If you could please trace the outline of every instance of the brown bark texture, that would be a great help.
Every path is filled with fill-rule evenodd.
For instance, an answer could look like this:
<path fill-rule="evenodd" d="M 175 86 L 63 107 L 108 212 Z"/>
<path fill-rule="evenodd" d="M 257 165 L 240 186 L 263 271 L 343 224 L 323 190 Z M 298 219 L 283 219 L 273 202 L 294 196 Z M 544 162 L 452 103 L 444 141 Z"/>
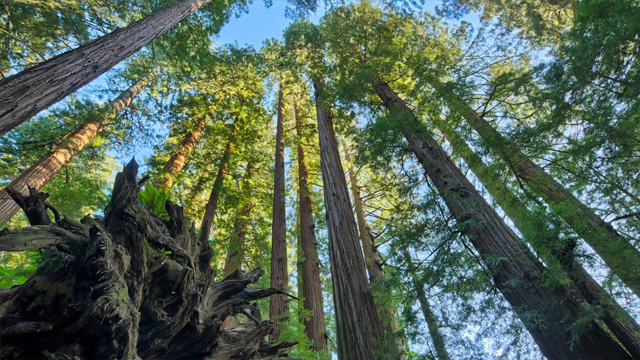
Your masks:
<path fill-rule="evenodd" d="M 510 304 L 538 345 L 542 353 L 549 359 L 613 358 L 626 359 L 631 357 L 611 336 L 592 319 L 580 319 L 582 312 L 582 296 L 576 292 L 567 290 L 558 283 L 554 284 L 542 276 L 546 269 L 473 186 L 442 148 L 428 133 L 416 133 L 407 126 L 403 134 L 420 163 L 442 197 L 449 210 L 490 271 L 493 282 Z M 419 121 L 405 103 L 389 85 L 381 81 L 376 84 L 377 93 L 388 110 L 401 122 L 418 126 Z M 573 327 L 578 321 L 587 322 L 586 326 Z"/>
<path fill-rule="evenodd" d="M 167 200 L 166 207 L 170 220 L 155 219 L 139 202 L 138 193 L 143 181 L 136 180 L 138 165 L 132 160 L 116 177 L 111 201 L 103 219 L 87 216 L 80 221 L 64 218 L 48 225 L 32 223 L 32 227 L 16 230 L 5 230 L 0 233 L 0 243 L 4 243 L 5 238 L 19 238 L 26 241 L 25 247 L 39 246 L 28 241 L 35 236 L 41 240 L 47 236 L 56 242 L 40 243 L 44 248 L 41 265 L 33 276 L 22 285 L 7 289 L 0 289 L 0 358 L 23 359 L 269 359 L 281 356 L 281 349 L 293 343 L 275 344 L 262 340 L 273 328 L 273 322 L 260 320 L 251 302 L 277 293 L 276 289 L 262 289 L 252 286 L 264 272 L 259 268 L 247 273 L 236 271 L 218 282 L 212 281 L 215 275 L 210 265 L 212 250 L 207 243 L 200 243 L 181 208 Z M 239 313 L 254 314 L 251 322 L 237 325 L 225 330 L 221 328 L 224 318 Z"/>
<path fill-rule="evenodd" d="M 361 242 L 364 252 L 366 265 L 372 286 L 378 285 L 378 291 L 387 291 L 383 284 L 384 280 L 384 274 L 380 254 L 374 242 L 374 238 L 366 218 L 365 207 L 359 187 L 357 174 L 353 167 L 349 151 L 345 145 L 345 159 L 347 164 L 356 216 Z M 376 301 L 377 310 L 380 317 L 384 324 L 385 330 L 391 337 L 395 337 L 396 346 L 398 347 L 399 352 L 403 352 L 404 344 L 402 339 L 398 333 L 398 325 L 396 315 L 394 310 L 390 304 L 380 301 Z M 374 300 L 376 295 L 374 290 Z"/>
<path fill-rule="evenodd" d="M 26 170 L 17 178 L 7 185 L 0 193 L 0 222 L 10 220 L 21 208 L 11 198 L 6 190 L 10 188 L 25 194 L 30 186 L 39 191 L 65 166 L 70 162 L 72 158 L 97 136 L 106 126 L 144 90 L 153 76 L 151 74 L 142 78 L 126 90 L 121 93 L 104 108 L 96 121 L 91 121 L 79 126 L 71 132 L 65 135 L 62 140 L 36 163 Z"/>
<path fill-rule="evenodd" d="M 383 325 L 377 314 L 372 295 L 367 288 L 369 284 L 365 271 L 365 264 L 350 201 L 344 172 L 341 161 L 331 115 L 323 103 L 321 92 L 321 84 L 315 83 L 315 98 L 320 149 L 320 157 L 329 241 L 329 248 L 336 320 L 337 349 L 339 360 L 370 360 L 382 355 L 374 351 L 374 341 L 384 339 Z"/>
<path fill-rule="evenodd" d="M 294 114 L 297 135 L 299 139 L 298 150 L 298 187 L 300 243 L 303 259 L 298 261 L 301 279 L 301 292 L 304 298 L 303 307 L 311 314 L 304 319 L 305 333 L 313 343 L 314 350 L 321 351 L 328 351 L 326 332 L 326 326 L 323 305 L 322 285 L 320 275 L 320 264 L 317 249 L 310 188 L 308 180 L 308 168 L 305 156 L 305 147 L 303 143 L 303 125 L 294 102 Z"/>
<path fill-rule="evenodd" d="M 416 273 L 416 268 L 413 263 L 410 253 L 407 249 L 403 249 L 403 253 L 405 261 L 408 267 L 408 271 L 411 277 L 423 315 L 427 324 L 429 333 L 436 352 L 437 360 L 450 360 L 451 358 L 448 352 L 444 338 L 440 330 L 436 317 L 432 311 L 423 285 L 420 281 Z"/>
<path fill-rule="evenodd" d="M 284 148 L 284 113 L 285 109 L 284 98 L 284 87 L 281 80 L 279 87 L 278 96 L 276 132 L 275 167 L 274 172 L 274 191 L 272 221 L 272 238 L 271 261 L 270 286 L 281 290 L 284 292 L 288 292 L 288 273 L 286 231 L 285 179 Z M 281 328 L 287 324 L 289 311 L 287 302 L 288 300 L 285 295 L 276 295 L 269 298 L 269 317 L 276 325 L 275 331 L 270 334 L 270 341 L 276 341 L 281 333 Z"/>
<path fill-rule="evenodd" d="M 205 118 L 201 118 L 197 123 L 196 128 L 186 134 L 180 143 L 178 147 L 172 154 L 163 168 L 162 188 L 167 192 L 170 190 L 173 184 L 173 177 L 183 169 L 190 154 L 193 149 L 197 144 L 204 130 L 206 123 Z"/>
<path fill-rule="evenodd" d="M 591 209 L 585 205 L 543 169 L 524 154 L 518 147 L 503 136 L 488 122 L 466 103 L 436 78 L 431 78 L 430 83 L 439 92 L 451 108 L 460 113 L 485 142 L 487 146 L 501 156 L 518 178 L 523 181 L 549 204 L 551 208 L 585 240 L 613 271 L 636 295 L 640 297 L 640 265 L 640 251 L 634 247 L 631 243 L 619 235 L 612 226 L 601 218 Z"/>
<path fill-rule="evenodd" d="M 227 253 L 223 270 L 223 276 L 227 276 L 235 271 L 240 271 L 242 267 L 242 261 L 244 260 L 245 242 L 249 224 L 251 211 L 253 205 L 250 199 L 241 208 L 237 210 L 236 217 L 234 223 L 234 231 L 231 237 Z M 254 171 L 253 164 L 249 161 L 243 182 L 243 191 L 245 196 L 249 196 L 251 190 L 249 184 Z M 229 328 L 234 323 L 234 316 L 228 316 L 223 323 L 223 328 Z"/>
<path fill-rule="evenodd" d="M 98 39 L 87 43 L 73 50 L 66 52 L 0 81 L 0 137 L 6 133 L 95 79 L 143 47 L 210 0 L 183 0 L 151 15 L 133 23 L 127 27 L 116 30 Z"/>
<path fill-rule="evenodd" d="M 201 224 L 200 233 L 200 241 L 208 241 L 209 234 L 214 221 L 218 202 L 223 189 L 224 179 L 233 149 L 233 144 L 231 139 L 227 141 L 221 161 L 209 198 L 205 207 L 205 213 Z M 233 126 L 231 135 L 232 137 L 235 130 L 235 126 Z"/>
<path fill-rule="evenodd" d="M 640 327 L 635 321 L 591 276 L 574 257 L 573 250 L 574 245 L 561 242 L 549 223 L 529 211 L 526 204 L 519 200 L 500 179 L 497 173 L 484 163 L 480 156 L 476 154 L 456 132 L 452 125 L 442 121 L 436 121 L 436 125 L 445 136 L 451 145 L 455 153 L 459 154 L 487 190 L 492 197 L 503 210 L 546 264 L 564 270 L 563 276 L 568 276 L 582 294 L 589 305 L 584 307 L 586 312 L 590 305 L 594 317 L 599 318 L 620 341 L 634 358 L 640 358 Z"/>

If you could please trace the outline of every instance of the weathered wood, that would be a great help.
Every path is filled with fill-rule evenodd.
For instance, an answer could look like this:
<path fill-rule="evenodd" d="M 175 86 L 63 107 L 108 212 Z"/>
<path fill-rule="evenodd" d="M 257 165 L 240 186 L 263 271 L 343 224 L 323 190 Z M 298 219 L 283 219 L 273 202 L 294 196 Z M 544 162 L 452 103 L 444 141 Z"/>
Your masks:
<path fill-rule="evenodd" d="M 265 273 L 260 268 L 247 273 L 235 272 L 221 281 L 214 283 L 210 264 L 211 254 L 208 243 L 200 243 L 180 207 L 170 202 L 166 204 L 170 219 L 164 222 L 152 216 L 140 203 L 138 197 L 140 185 L 136 180 L 137 164 L 132 160 L 116 178 L 111 201 L 105 212 L 104 221 L 86 216 L 81 222 L 63 219 L 54 224 L 17 231 L 51 233 L 59 237 L 36 272 L 25 284 L 9 289 L 0 289 L 0 358 L 25 359 L 59 359 L 69 356 L 80 359 L 188 359 L 218 358 L 216 354 L 234 354 L 243 359 L 264 359 L 291 343 L 279 345 L 261 340 L 273 329 L 273 323 L 268 320 L 239 325 L 248 330 L 242 334 L 236 333 L 244 341 L 231 343 L 225 341 L 235 329 L 222 330 L 222 323 L 225 318 L 243 312 L 253 312 L 252 302 L 277 293 L 277 289 L 261 289 L 252 285 Z M 17 234 L 4 231 L 0 238 Z"/>

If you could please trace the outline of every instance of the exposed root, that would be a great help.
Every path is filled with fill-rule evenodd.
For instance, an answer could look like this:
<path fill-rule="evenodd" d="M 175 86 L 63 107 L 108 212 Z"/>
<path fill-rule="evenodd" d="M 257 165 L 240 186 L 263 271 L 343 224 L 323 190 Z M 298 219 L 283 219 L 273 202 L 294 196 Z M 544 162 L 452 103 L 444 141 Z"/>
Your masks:
<path fill-rule="evenodd" d="M 262 321 L 251 302 L 280 292 L 275 289 L 262 289 L 250 286 L 265 272 L 259 268 L 247 273 L 236 272 L 218 282 L 213 281 L 215 275 L 210 266 L 212 251 L 208 243 L 198 241 L 194 229 L 180 207 L 170 202 L 165 205 L 170 219 L 165 221 L 155 218 L 139 203 L 138 194 L 141 185 L 136 179 L 138 166 L 133 159 L 116 177 L 111 202 L 105 211 L 104 220 L 87 216 L 80 222 L 57 216 L 53 224 L 47 214 L 47 208 L 54 209 L 45 201 L 48 195 L 32 190 L 29 196 L 14 193 L 14 198 L 23 208 L 34 226 L 20 230 L 0 232 L 0 250 L 16 251 L 46 247 L 40 267 L 25 284 L 11 289 L 0 289 L 0 358 L 15 359 L 269 359 L 287 355 L 280 349 L 291 347 L 294 343 L 272 344 L 262 339 L 274 329 L 271 321 Z M 243 312 L 252 321 L 221 330 L 223 319 Z"/>

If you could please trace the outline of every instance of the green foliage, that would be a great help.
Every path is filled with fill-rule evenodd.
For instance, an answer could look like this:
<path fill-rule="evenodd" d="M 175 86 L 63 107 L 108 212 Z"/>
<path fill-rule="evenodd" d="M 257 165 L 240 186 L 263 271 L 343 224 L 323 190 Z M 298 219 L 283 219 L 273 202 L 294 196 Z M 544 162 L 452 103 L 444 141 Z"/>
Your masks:
<path fill-rule="evenodd" d="M 9 288 L 13 286 L 23 284 L 35 271 L 40 261 L 40 255 L 38 251 L 29 251 L 21 253 L 0 252 L 0 288 Z"/>
<path fill-rule="evenodd" d="M 163 219 L 168 220 L 168 214 L 165 206 L 166 202 L 169 198 L 169 194 L 168 194 L 162 189 L 157 188 L 152 185 L 147 183 L 143 187 L 140 191 L 139 194 L 140 203 L 148 209 L 155 216 Z"/>
<path fill-rule="evenodd" d="M 506 185 L 534 218 L 519 228 L 538 235 L 526 239 L 534 247 L 550 237 L 556 241 L 545 245 L 556 250 L 577 242 L 573 255 L 636 319 L 640 306 L 637 299 L 563 221 L 559 220 L 490 148 L 497 145 L 481 141 L 460 116 L 458 107 L 447 105 L 433 87 L 434 78 L 468 104 L 635 246 L 640 232 L 640 130 L 638 118 L 640 75 L 637 58 L 640 9 L 634 0 L 445 0 L 434 15 L 418 11 L 420 3 L 386 2 L 386 8 L 366 1 L 331 8 L 319 24 L 303 19 L 318 8 L 317 1 L 289 1 L 288 16 L 295 19 L 281 38 L 267 41 L 262 48 L 213 45 L 214 36 L 232 16 L 246 11 L 248 0 L 212 1 L 111 73 L 106 87 L 81 92 L 0 139 L 0 185 L 9 183 L 51 149 L 68 131 L 100 115 L 101 104 L 157 65 L 160 74 L 142 94 L 44 188 L 56 208 L 73 219 L 105 208 L 118 157 L 152 147 L 145 170 L 153 179 L 140 190 L 140 201 L 156 216 L 166 220 L 165 200 L 170 199 L 185 207 L 185 213 L 199 226 L 227 141 L 234 145 L 210 237 L 214 253 L 212 265 L 221 274 L 229 247 L 241 227 L 246 231 L 241 268 L 269 267 L 274 147 L 275 85 L 281 81 L 286 85 L 287 240 L 292 282 L 289 292 L 299 297 L 296 265 L 297 219 L 297 145 L 304 145 L 307 155 L 330 348 L 335 349 L 329 262 L 312 82 L 324 82 L 324 99 L 331 104 L 336 132 L 353 145 L 355 166 L 367 212 L 367 219 L 385 265 L 385 281 L 369 288 L 378 303 L 397 309 L 401 336 L 407 339 L 408 359 L 437 359 L 417 289 L 423 289 L 453 359 L 530 359 L 540 357 L 538 348 L 522 325 L 522 320 L 544 327 L 538 313 L 509 307 L 492 282 L 486 265 L 500 265 L 511 259 L 494 257 L 481 259 L 460 230 L 467 224 L 455 223 L 441 197 L 424 178 L 423 171 L 404 142 L 400 129 L 436 137 L 447 151 L 451 150 L 433 123 L 445 118 L 494 173 L 493 180 Z M 0 71 L 4 77 L 132 22 L 173 2 L 168 0 L 103 1 L 9 1 L 0 8 Z M 31 250 L 24 253 L 0 253 L 0 288 L 22 284 L 38 265 L 55 268 L 67 259 Z M 204 120 L 204 131 L 168 194 L 152 185 L 163 173 L 164 165 L 183 139 Z M 331 354 L 314 352 L 302 324 L 307 315 L 299 302 L 291 301 L 289 326 L 280 339 L 300 342 L 290 353 L 293 358 L 326 360 Z M 390 117 L 376 95 L 374 84 L 380 80 L 391 83 L 419 119 Z M 587 303 L 582 314 L 568 325 L 568 331 L 579 335 L 603 310 Z M 560 269 L 551 266 L 540 276 L 546 285 L 570 285 Z M 491 205 L 494 201 L 459 156 L 451 156 Z M 482 21 L 476 28 L 465 21 L 446 23 L 441 15 L 457 19 L 478 11 Z M 293 104 L 305 128 L 301 138 L 293 130 Z M 8 224 L 12 227 L 27 226 L 24 217 L 17 216 Z M 268 314 L 268 300 L 257 303 L 262 314 Z M 269 287 L 269 276 L 262 276 L 259 285 Z M 415 267 L 408 264 L 403 252 L 408 251 Z M 246 218 L 241 211 L 248 205 L 251 213 Z"/>

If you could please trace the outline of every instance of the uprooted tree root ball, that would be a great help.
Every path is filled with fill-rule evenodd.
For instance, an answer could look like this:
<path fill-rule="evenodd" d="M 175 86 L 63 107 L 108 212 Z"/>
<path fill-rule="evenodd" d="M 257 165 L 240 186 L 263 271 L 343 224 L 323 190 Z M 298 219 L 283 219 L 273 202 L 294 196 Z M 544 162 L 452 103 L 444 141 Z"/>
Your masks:
<path fill-rule="evenodd" d="M 272 321 L 262 321 L 258 312 L 251 302 L 280 292 L 275 289 L 261 289 L 253 285 L 264 272 L 259 268 L 247 273 L 235 272 L 218 282 L 210 265 L 212 250 L 207 241 L 199 242 L 181 207 L 167 201 L 168 222 L 157 218 L 139 203 L 138 193 L 144 179 L 139 183 L 136 178 L 138 165 L 133 159 L 116 177 L 111 201 L 105 211 L 104 219 L 86 216 L 79 222 L 65 217 L 52 224 L 45 211 L 53 207 L 44 200 L 48 196 L 32 189 L 27 197 L 14 191 L 17 203 L 34 216 L 29 216 L 31 227 L 10 231 L 5 229 L 0 234 L 0 251 L 21 251 L 31 249 L 43 249 L 42 262 L 35 274 L 22 285 L 0 290 L 0 358 L 7 359 L 267 359 L 286 357 L 285 349 L 296 343 L 272 343 L 263 340 L 273 329 Z M 224 318 L 241 313 L 252 321 L 221 329 Z"/>

